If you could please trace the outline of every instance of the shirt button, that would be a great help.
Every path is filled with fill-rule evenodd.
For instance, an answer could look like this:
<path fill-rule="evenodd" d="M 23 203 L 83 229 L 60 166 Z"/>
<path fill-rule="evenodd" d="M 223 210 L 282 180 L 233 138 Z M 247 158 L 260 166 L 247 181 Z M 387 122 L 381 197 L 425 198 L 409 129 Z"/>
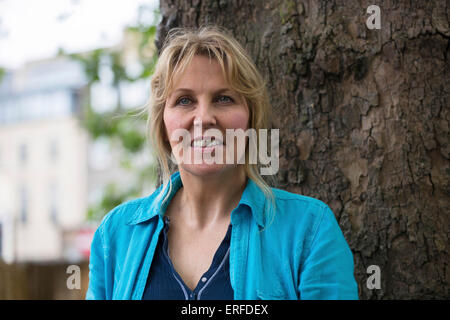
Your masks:
<path fill-rule="evenodd" d="M 203 283 L 207 281 L 207 278 L 205 277 L 204 276 L 201 280 Z"/>

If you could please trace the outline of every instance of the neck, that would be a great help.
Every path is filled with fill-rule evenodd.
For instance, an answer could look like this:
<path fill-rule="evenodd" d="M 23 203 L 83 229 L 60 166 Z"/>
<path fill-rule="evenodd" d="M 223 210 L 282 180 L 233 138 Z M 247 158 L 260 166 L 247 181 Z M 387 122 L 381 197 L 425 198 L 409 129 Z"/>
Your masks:
<path fill-rule="evenodd" d="M 207 176 L 196 176 L 184 170 L 180 170 L 180 176 L 184 185 L 179 191 L 179 208 L 183 210 L 177 210 L 177 212 L 183 212 L 183 217 L 179 217 L 185 224 L 197 229 L 202 229 L 220 222 L 229 222 L 231 212 L 238 204 L 246 185 L 246 176 L 242 166 L 238 166 L 234 170 Z"/>

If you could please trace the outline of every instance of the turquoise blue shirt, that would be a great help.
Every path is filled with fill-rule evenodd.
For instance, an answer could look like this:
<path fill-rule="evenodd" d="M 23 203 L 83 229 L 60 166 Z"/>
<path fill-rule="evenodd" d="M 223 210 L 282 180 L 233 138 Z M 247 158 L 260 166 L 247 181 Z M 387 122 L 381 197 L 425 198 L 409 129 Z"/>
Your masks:
<path fill-rule="evenodd" d="M 319 200 L 274 188 L 272 188 L 275 198 L 275 211 L 273 215 L 264 214 L 264 209 L 268 201 L 260 188 L 249 178 L 238 206 L 231 213 L 232 230 L 230 248 L 230 278 L 235 300 L 252 299 L 358 299 L 358 290 L 354 275 L 353 255 L 332 212 L 328 206 Z M 168 201 L 161 205 L 163 197 L 157 197 L 162 191 L 161 187 L 147 197 L 132 200 L 119 205 L 106 215 L 96 231 L 92 242 L 89 269 L 89 286 L 85 299 L 141 299 L 143 294 L 159 235 L 164 225 L 163 216 L 169 201 L 182 185 L 180 175 L 177 171 L 170 177 L 173 185 Z"/>

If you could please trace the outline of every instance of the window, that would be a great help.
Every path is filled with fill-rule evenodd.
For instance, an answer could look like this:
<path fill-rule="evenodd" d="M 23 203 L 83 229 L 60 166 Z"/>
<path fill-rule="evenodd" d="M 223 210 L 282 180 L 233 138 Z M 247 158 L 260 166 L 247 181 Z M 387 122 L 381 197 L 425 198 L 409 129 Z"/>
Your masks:
<path fill-rule="evenodd" d="M 57 161 L 59 154 L 59 148 L 58 141 L 54 138 L 50 140 L 49 147 L 49 154 L 51 162 L 53 162 L 53 163 Z"/>
<path fill-rule="evenodd" d="M 19 161 L 20 165 L 25 165 L 27 161 L 28 155 L 28 149 L 26 144 L 21 144 L 19 147 Z"/>
<path fill-rule="evenodd" d="M 58 224 L 59 217 L 58 208 L 58 188 L 57 184 L 53 182 L 53 183 L 50 184 L 49 189 L 49 215 L 50 219 L 53 224 Z"/>
<path fill-rule="evenodd" d="M 28 197 L 29 199 L 28 191 L 25 185 L 22 185 L 20 188 L 19 192 L 20 204 L 20 221 L 24 224 L 27 222 L 28 218 Z"/>
<path fill-rule="evenodd" d="M 77 115 L 81 112 L 82 98 L 82 96 L 81 91 L 72 91 L 71 94 L 71 113 Z"/>

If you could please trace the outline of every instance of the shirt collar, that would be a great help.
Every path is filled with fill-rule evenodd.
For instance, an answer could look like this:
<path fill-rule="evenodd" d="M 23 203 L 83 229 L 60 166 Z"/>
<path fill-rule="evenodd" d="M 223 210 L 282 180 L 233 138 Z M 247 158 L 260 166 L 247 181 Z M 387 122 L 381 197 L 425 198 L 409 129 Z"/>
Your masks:
<path fill-rule="evenodd" d="M 172 187 L 169 191 L 169 185 L 163 191 L 161 186 L 151 195 L 145 198 L 144 199 L 129 220 L 127 224 L 132 225 L 144 222 L 158 215 L 163 216 L 166 208 L 175 194 L 182 185 L 182 183 L 179 171 L 178 171 L 171 175 L 170 179 L 172 183 Z M 257 224 L 264 228 L 265 223 L 264 214 L 264 207 L 266 198 L 264 194 L 254 181 L 249 178 L 248 177 L 246 186 L 239 202 L 238 207 L 242 205 L 248 206 Z M 231 218 L 231 223 L 234 224 L 239 222 L 242 217 L 243 216 L 234 214 Z M 163 206 L 162 201 L 169 193 L 168 199 Z"/>

